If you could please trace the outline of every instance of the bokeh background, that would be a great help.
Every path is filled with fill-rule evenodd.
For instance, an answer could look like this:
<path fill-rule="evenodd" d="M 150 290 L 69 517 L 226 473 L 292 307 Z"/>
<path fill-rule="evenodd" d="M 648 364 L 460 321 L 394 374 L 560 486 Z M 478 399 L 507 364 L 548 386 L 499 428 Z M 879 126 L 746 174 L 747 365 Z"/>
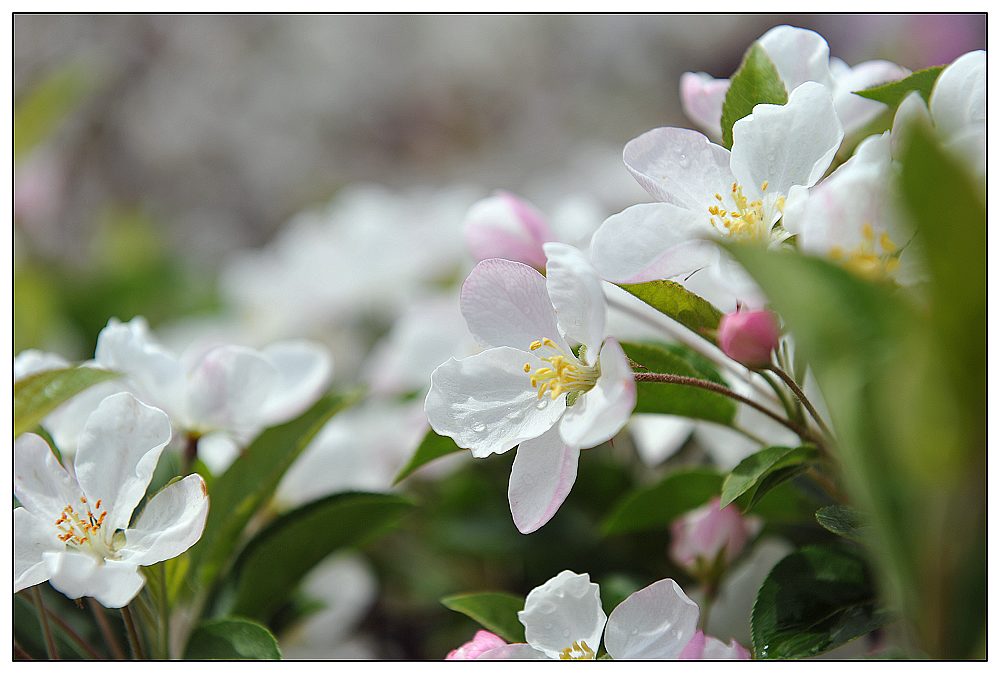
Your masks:
<path fill-rule="evenodd" d="M 815 30 L 827 38 L 832 54 L 851 64 L 882 57 L 913 69 L 949 62 L 968 50 L 986 48 L 984 15 L 758 15 L 189 16 L 14 16 L 15 196 L 15 352 L 37 347 L 81 360 L 92 356 L 97 334 L 110 317 L 144 316 L 167 345 L 179 350 L 209 333 L 258 346 L 274 339 L 304 336 L 324 341 L 335 354 L 337 386 L 361 382 L 388 393 L 417 395 L 433 365 L 460 350 L 461 334 L 450 340 L 421 331 L 419 317 L 441 312 L 438 328 L 454 325 L 455 285 L 473 264 L 462 242 L 461 221 L 470 205 L 499 187 L 521 194 L 576 235 L 590 231 L 606 216 L 647 198 L 621 165 L 621 148 L 631 138 L 655 126 L 687 126 L 678 97 L 678 80 L 685 70 L 730 76 L 751 41 L 782 22 Z M 506 508 L 508 455 L 406 487 L 422 503 L 421 516 L 359 557 L 346 557 L 308 581 L 302 592 L 337 597 L 321 622 L 306 628 L 287 616 L 272 623 L 287 652 L 306 657 L 439 658 L 472 635 L 471 623 L 436 603 L 445 594 L 491 588 L 524 593 L 566 567 L 590 573 L 602 582 L 609 606 L 651 580 L 678 573 L 665 558 L 666 537 L 600 538 L 596 525 L 625 491 L 654 476 L 633 460 L 633 449 L 625 442 L 591 450 L 572 496 L 541 537 L 517 535 Z M 392 445 L 386 467 L 356 466 L 361 477 L 325 489 L 381 487 L 403 461 L 396 438 L 372 437 L 369 446 Z M 359 460 L 343 452 L 327 466 L 346 475 Z M 743 634 L 720 623 L 712 631 L 720 637 Z M 758 551 L 773 562 L 788 548 Z M 375 421 L 361 414 L 359 428 L 379 426 Z"/>

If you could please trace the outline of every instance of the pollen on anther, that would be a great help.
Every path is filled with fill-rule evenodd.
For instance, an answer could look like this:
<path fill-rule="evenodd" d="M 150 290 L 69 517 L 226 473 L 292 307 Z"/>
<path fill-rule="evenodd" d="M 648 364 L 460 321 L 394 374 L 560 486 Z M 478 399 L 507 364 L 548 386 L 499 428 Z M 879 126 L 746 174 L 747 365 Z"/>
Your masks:
<path fill-rule="evenodd" d="M 523 371 L 526 373 L 530 373 L 531 368 L 530 364 L 526 362 L 523 367 Z"/>
<path fill-rule="evenodd" d="M 533 351 L 536 350 L 540 349 L 542 346 L 542 342 L 539 340 L 535 340 L 530 344 L 529 349 Z"/>

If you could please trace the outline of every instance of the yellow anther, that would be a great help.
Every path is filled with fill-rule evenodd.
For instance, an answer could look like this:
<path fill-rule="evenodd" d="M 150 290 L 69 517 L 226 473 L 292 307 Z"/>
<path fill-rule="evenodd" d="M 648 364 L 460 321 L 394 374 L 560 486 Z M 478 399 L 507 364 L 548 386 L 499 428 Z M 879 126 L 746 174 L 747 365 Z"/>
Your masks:
<path fill-rule="evenodd" d="M 537 390 L 538 400 L 547 395 L 554 400 L 561 394 L 575 391 L 580 393 L 590 390 L 594 385 L 599 375 L 599 366 L 587 366 L 571 353 L 567 353 L 551 339 L 545 338 L 532 342 L 531 348 L 537 344 L 550 349 L 556 353 L 540 359 L 549 365 L 532 371 L 527 362 L 523 369 L 529 376 L 530 385 Z"/>
<path fill-rule="evenodd" d="M 540 349 L 542 346 L 542 342 L 539 340 L 535 340 L 530 344 L 529 348 L 532 352 L 533 351 Z"/>
<path fill-rule="evenodd" d="M 889 236 L 887 232 L 883 232 L 879 238 L 879 242 L 883 252 L 888 253 L 893 253 L 898 248 L 894 243 Z"/>
<path fill-rule="evenodd" d="M 715 193 L 714 195 L 715 199 L 721 202 L 723 199 L 722 195 L 718 193 Z"/>
<path fill-rule="evenodd" d="M 531 368 L 530 363 L 526 362 L 523 367 L 523 371 L 528 374 L 531 370 Z"/>
<path fill-rule="evenodd" d="M 764 192 L 766 191 L 769 185 L 769 181 L 766 180 L 762 182 L 761 187 L 761 191 Z"/>

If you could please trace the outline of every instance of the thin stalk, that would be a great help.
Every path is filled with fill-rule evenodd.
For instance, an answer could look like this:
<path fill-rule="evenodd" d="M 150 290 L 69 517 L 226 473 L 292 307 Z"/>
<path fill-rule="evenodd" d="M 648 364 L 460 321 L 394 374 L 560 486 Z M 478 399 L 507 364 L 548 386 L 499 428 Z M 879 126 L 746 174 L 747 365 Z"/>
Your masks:
<path fill-rule="evenodd" d="M 772 378 L 765 372 L 760 372 L 763 378 L 777 395 L 788 417 L 799 423 L 804 423 L 804 421 L 801 410 L 788 396 L 782 388 L 780 383 Z"/>
<path fill-rule="evenodd" d="M 28 661 L 33 661 L 34 659 L 25 649 L 18 644 L 15 639 L 13 647 L 14 652 L 13 654 L 15 659 L 18 659 Z"/>
<path fill-rule="evenodd" d="M 781 368 L 770 366 L 768 369 L 780 378 L 799 400 L 815 421 L 823 434 L 832 439 L 833 435 L 818 412 L 792 377 Z"/>
<path fill-rule="evenodd" d="M 609 306 L 619 310 L 653 327 L 664 331 L 672 338 L 720 366 L 742 380 L 747 380 L 762 395 L 768 399 L 774 399 L 775 395 L 773 391 L 761 385 L 759 381 L 754 377 L 747 378 L 747 374 L 757 374 L 753 371 L 737 363 L 723 354 L 720 350 L 675 321 L 664 315 L 662 320 L 657 320 L 633 307 L 623 303 L 615 298 L 605 295 Z"/>
<path fill-rule="evenodd" d="M 713 584 L 705 586 L 699 621 L 699 626 L 702 631 L 707 634 L 708 628 L 708 624 L 712 608 L 717 595 L 717 586 Z"/>
<path fill-rule="evenodd" d="M 108 621 L 103 608 L 95 599 L 89 598 L 88 600 L 98 626 L 108 648 L 114 660 L 125 660 L 126 656 L 119 643 Z"/>
<path fill-rule="evenodd" d="M 701 388 L 730 397 L 768 416 L 796 433 L 802 439 L 820 443 L 808 430 L 791 420 L 785 418 L 753 400 L 739 394 L 724 386 L 717 383 L 686 376 L 660 373 L 640 373 L 634 373 L 635 381 L 640 382 L 645 381 L 663 383 L 677 384 Z"/>
<path fill-rule="evenodd" d="M 48 621 L 48 615 L 45 609 L 40 589 L 37 585 L 32 588 L 32 594 L 35 602 L 38 615 L 38 619 L 41 626 L 44 638 L 47 656 L 49 660 L 61 660 Z"/>
<path fill-rule="evenodd" d="M 56 613 L 46 608 L 47 617 L 51 618 L 59 628 L 94 660 L 103 660 L 105 657 L 94 648 L 67 623 Z"/>
<path fill-rule="evenodd" d="M 159 657 L 164 660 L 169 660 L 169 606 L 167 582 L 166 578 L 165 563 L 161 561 L 159 572 L 160 592 L 159 619 L 160 627 L 159 632 L 160 640 Z"/>
<path fill-rule="evenodd" d="M 197 458 L 197 451 L 199 438 L 198 434 L 189 432 L 186 436 L 186 442 L 182 458 L 182 467 L 181 474 L 183 475 L 188 473 L 192 470 L 194 463 Z"/>
<path fill-rule="evenodd" d="M 129 606 L 125 605 L 121 610 L 127 633 L 132 654 L 134 660 L 143 660 L 147 659 L 141 642 L 141 638 L 139 634 Z"/>

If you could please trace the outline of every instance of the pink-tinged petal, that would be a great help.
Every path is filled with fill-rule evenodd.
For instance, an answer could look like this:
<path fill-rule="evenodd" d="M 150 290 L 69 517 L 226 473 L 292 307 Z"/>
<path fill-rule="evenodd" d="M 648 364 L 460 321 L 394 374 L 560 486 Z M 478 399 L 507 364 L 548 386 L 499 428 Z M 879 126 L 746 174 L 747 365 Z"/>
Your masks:
<path fill-rule="evenodd" d="M 14 447 L 14 492 L 16 497 L 27 510 L 41 519 L 55 521 L 67 505 L 79 506 L 83 493 L 76 481 L 71 477 L 52 452 L 47 443 L 41 437 L 31 433 L 26 433 L 15 440 Z"/>
<path fill-rule="evenodd" d="M 789 92 L 803 83 L 811 81 L 828 86 L 833 83 L 829 64 L 829 47 L 825 39 L 814 31 L 783 25 L 768 30 L 758 41 L 774 64 L 780 76 Z"/>
<path fill-rule="evenodd" d="M 781 333 L 777 317 L 773 312 L 765 309 L 760 310 L 736 311 L 725 314 L 720 321 L 718 330 L 717 339 L 720 349 L 730 358 L 748 367 L 755 368 L 765 367 L 771 363 L 771 354 L 777 348 Z"/>
<path fill-rule="evenodd" d="M 107 608 L 120 608 L 128 604 L 138 593 L 145 581 L 135 564 L 106 559 L 100 563 L 91 555 L 73 552 L 46 552 L 43 556 L 49 575 L 49 581 L 52 586 L 70 598 L 93 597 Z"/>
<path fill-rule="evenodd" d="M 662 127 L 648 131 L 628 142 L 624 149 L 623 158 L 628 170 L 644 189 L 658 201 L 669 203 L 707 215 L 707 208 L 716 203 L 714 195 L 727 189 L 733 181 L 730 165 L 730 154 L 728 150 L 711 142 L 702 133 L 682 128 Z"/>
<path fill-rule="evenodd" d="M 470 331 L 479 342 L 488 347 L 506 346 L 526 351 L 532 342 L 545 338 L 551 339 L 563 348 L 568 349 L 558 329 L 556 316 L 546 289 L 545 277 L 531 266 L 507 260 L 490 259 L 479 263 L 470 274 L 463 285 L 460 298 L 461 309 Z"/>
<path fill-rule="evenodd" d="M 682 107 L 687 117 L 703 130 L 709 137 L 717 140 L 722 138 L 721 122 L 722 108 L 730 83 L 728 79 L 716 79 L 705 73 L 686 72 L 681 76 L 680 85 L 680 95 Z"/>
<path fill-rule="evenodd" d="M 718 256 L 717 248 L 708 240 L 718 232 L 711 226 L 706 202 L 704 211 L 697 212 L 668 203 L 636 204 L 606 219 L 594 235 L 591 245 L 591 255 L 595 269 L 602 278 L 617 283 L 635 283 L 668 278 L 693 271 L 707 264 Z"/>
<path fill-rule="evenodd" d="M 702 630 L 698 630 L 678 656 L 678 660 L 698 660 L 702 659 L 706 644 L 706 636 Z"/>
<path fill-rule="evenodd" d="M 605 636 L 605 647 L 613 659 L 676 659 L 695 634 L 700 612 L 697 606 L 672 579 L 664 579 L 656 582 L 630 595 L 614 610 L 608 620 Z"/>
<path fill-rule="evenodd" d="M 776 198 L 787 193 L 793 185 L 812 186 L 822 177 L 833 159 L 843 139 L 843 131 L 835 110 L 829 88 L 808 81 L 791 92 L 786 105 L 756 105 L 752 114 L 736 122 L 733 129 L 732 171 L 744 188 L 747 198 L 760 197 L 762 185 L 766 182 L 765 207 Z"/>
<path fill-rule="evenodd" d="M 599 348 L 605 336 L 606 314 L 606 302 L 600 279 L 591 262 L 578 248 L 562 243 L 548 243 L 543 247 L 548 260 L 546 268 L 546 287 L 559 324 L 565 336 L 586 346 L 587 350 L 586 359 L 588 364 L 595 362 Z"/>
<path fill-rule="evenodd" d="M 169 485 L 153 496 L 143 509 L 134 527 L 125 531 L 126 543 L 121 553 L 121 561 L 146 566 L 180 555 L 201 538 L 208 512 L 209 500 L 205 483 L 199 475 L 194 474 Z"/>
<path fill-rule="evenodd" d="M 171 430 L 168 418 L 161 410 L 144 404 L 128 393 L 119 393 L 105 399 L 90 416 L 82 432 L 74 464 L 77 478 L 92 507 L 99 499 L 103 501 L 102 510 L 108 510 L 108 520 L 104 527 L 110 531 L 126 528 L 135 508 L 144 495 L 162 451 L 171 438 Z"/>
<path fill-rule="evenodd" d="M 536 390 L 531 387 L 529 375 L 524 370 L 525 363 L 533 371 L 548 364 L 531 353 L 508 347 L 498 347 L 461 360 L 451 359 L 432 372 L 430 390 L 425 400 L 425 410 L 430 425 L 437 433 L 453 438 L 459 446 L 470 449 L 475 457 L 481 457 L 504 452 L 522 442 L 539 436 L 553 426 L 565 410 L 565 396 L 550 401 L 547 397 L 539 399 Z"/>
<path fill-rule="evenodd" d="M 899 80 L 905 77 L 911 72 L 907 69 L 892 62 L 881 60 L 864 62 L 835 75 L 834 86 L 834 104 L 846 135 L 862 130 L 880 114 L 884 113 L 888 108 L 882 103 L 868 99 L 853 93 L 882 84 Z"/>
<path fill-rule="evenodd" d="M 451 651 L 445 658 L 445 660 L 476 660 L 486 652 L 509 644 L 495 634 L 486 630 L 478 630 L 475 634 L 472 640 Z"/>
<path fill-rule="evenodd" d="M 721 560 L 724 565 L 731 564 L 740 554 L 748 541 L 759 529 L 759 521 L 755 518 L 745 518 L 737 507 L 731 504 L 720 509 L 720 498 L 714 498 L 703 506 L 686 514 L 674 521 L 671 527 L 670 558 L 694 575 L 700 569 L 711 565 L 722 555 Z"/>
<path fill-rule="evenodd" d="M 588 574 L 578 574 L 565 570 L 541 586 L 534 588 L 526 597 L 524 610 L 518 612 L 518 618 L 525 627 L 525 637 L 530 646 L 545 653 L 549 658 L 557 658 L 563 650 L 571 647 L 573 642 L 584 643 L 596 653 L 607 619 L 601 604 L 599 585 L 591 582 Z"/>
<path fill-rule="evenodd" d="M 34 515 L 24 507 L 14 509 L 14 593 L 48 580 L 48 572 L 42 555 L 47 552 L 56 552 L 65 549 L 65 544 L 57 539 L 58 532 L 52 520 Z"/>
<path fill-rule="evenodd" d="M 522 442 L 518 447 L 512 467 L 508 492 L 510 507 L 515 525 L 521 533 L 526 534 L 536 531 L 553 517 L 571 490 L 576 478 L 580 449 L 564 445 L 556 426 L 537 438 Z"/>
<path fill-rule="evenodd" d="M 260 414 L 259 425 L 267 427 L 287 421 L 298 416 L 316 402 L 327 388 L 333 373 L 333 361 L 327 349 L 321 344 L 307 340 L 288 340 L 269 345 L 260 352 L 274 367 L 278 374 L 277 382 L 266 399 Z"/>
<path fill-rule="evenodd" d="M 537 650 L 529 645 L 520 643 L 514 643 L 492 649 L 485 652 L 474 659 L 481 660 L 547 660 L 551 658 L 541 651 Z"/>
<path fill-rule="evenodd" d="M 970 125 L 985 126 L 986 120 L 986 52 L 981 50 L 967 53 L 957 59 L 942 71 L 935 84 L 929 102 L 930 113 L 938 130 L 945 139 L 966 131 Z"/>
<path fill-rule="evenodd" d="M 98 336 L 94 360 L 101 367 L 118 371 L 125 374 L 138 395 L 149 402 L 166 410 L 174 417 L 184 412 L 185 384 L 184 369 L 179 359 L 155 341 L 144 318 L 136 317 L 125 324 L 113 317 Z"/>
<path fill-rule="evenodd" d="M 706 638 L 702 654 L 699 659 L 708 660 L 747 660 L 751 659 L 751 653 L 733 638 L 727 646 L 724 642 L 710 636 Z"/>
<path fill-rule="evenodd" d="M 629 430 L 637 451 L 644 464 L 651 467 L 657 466 L 673 455 L 685 445 L 694 428 L 694 422 L 684 417 L 653 414 L 634 414 L 629 421 Z"/>
<path fill-rule="evenodd" d="M 541 213 L 531 204 L 511 193 L 499 191 L 492 196 L 477 202 L 470 208 L 463 225 L 466 242 L 474 258 L 479 261 L 494 258 L 500 258 L 524 263 L 540 270 L 544 268 L 546 259 L 542 247 L 544 243 L 556 239 Z"/>
<path fill-rule="evenodd" d="M 628 421 L 636 403 L 636 387 L 634 377 L 627 358 L 617 341 L 609 338 L 600 352 L 601 373 L 594 388 L 580 395 L 573 406 L 567 408 L 559 427 L 562 439 L 568 445 L 583 448 L 593 447 L 614 437 Z"/>
<path fill-rule="evenodd" d="M 256 351 L 238 346 L 222 346 L 209 350 L 188 375 L 188 391 L 186 423 L 189 429 L 204 432 L 215 430 L 245 431 L 259 426 L 266 421 L 262 413 L 280 378 L 275 366 Z"/>

